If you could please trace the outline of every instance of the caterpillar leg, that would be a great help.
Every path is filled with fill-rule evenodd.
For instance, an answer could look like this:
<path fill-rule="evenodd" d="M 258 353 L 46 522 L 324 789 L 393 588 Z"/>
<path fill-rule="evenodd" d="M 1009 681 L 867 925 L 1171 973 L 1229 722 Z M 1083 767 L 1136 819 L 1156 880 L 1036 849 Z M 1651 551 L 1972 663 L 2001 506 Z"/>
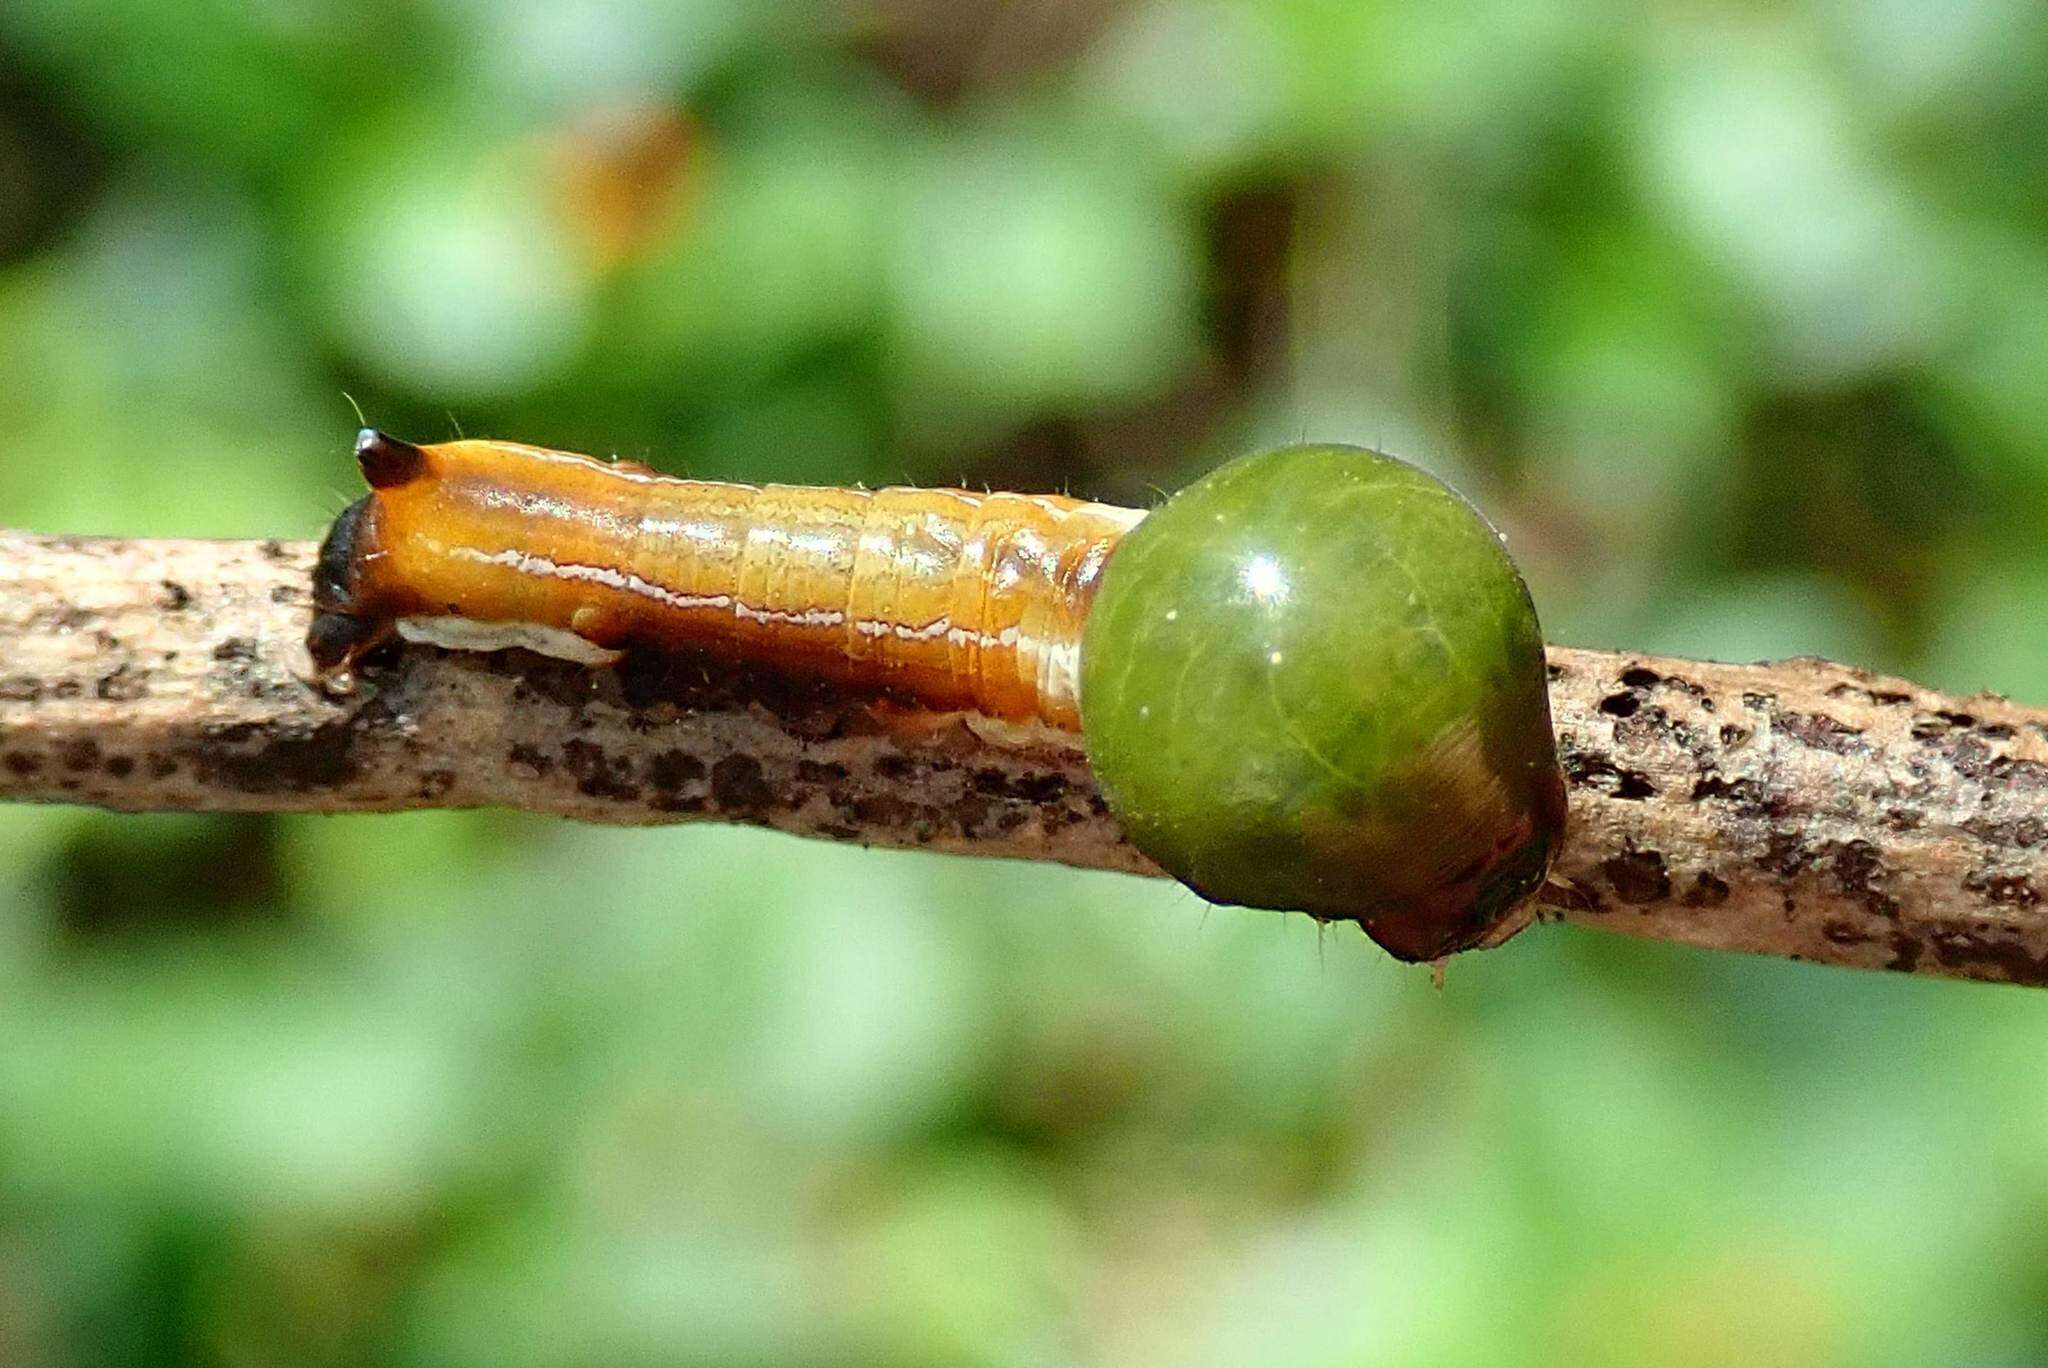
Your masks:
<path fill-rule="evenodd" d="M 399 619 L 395 625 L 399 636 L 406 641 L 462 651 L 489 652 L 517 648 L 591 667 L 606 667 L 617 663 L 624 655 L 623 650 L 605 647 L 578 633 L 541 624 L 518 622 L 480 622 L 453 616 L 424 616 Z"/>
<path fill-rule="evenodd" d="M 314 670 L 314 683 L 329 694 L 346 694 L 353 691 L 355 684 L 354 669 L 356 662 L 392 638 L 393 626 L 390 622 L 322 610 L 315 615 L 308 631 L 306 645 Z"/>

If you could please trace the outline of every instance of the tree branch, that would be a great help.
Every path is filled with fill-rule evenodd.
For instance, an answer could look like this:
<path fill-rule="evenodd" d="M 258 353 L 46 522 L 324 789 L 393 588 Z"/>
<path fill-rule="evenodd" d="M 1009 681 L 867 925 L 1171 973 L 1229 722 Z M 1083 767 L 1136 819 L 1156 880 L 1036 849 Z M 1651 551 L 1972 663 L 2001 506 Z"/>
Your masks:
<path fill-rule="evenodd" d="M 0 799 L 89 803 L 122 810 L 373 811 L 494 805 L 627 825 L 705 818 L 762 824 L 805 835 L 1157 874 L 1121 837 L 1076 746 L 1061 734 L 924 715 L 714 661 L 635 660 L 599 673 L 516 653 L 488 657 L 410 648 L 353 699 L 330 700 L 304 682 L 309 544 L 101 540 L 0 533 Z M 1573 816 L 1549 914 L 1629 934 L 1838 964 L 2031 984 L 2048 984 L 2048 714 L 1986 696 L 1962 700 L 1817 659 L 1739 666 L 1552 648 L 1552 697 Z"/>

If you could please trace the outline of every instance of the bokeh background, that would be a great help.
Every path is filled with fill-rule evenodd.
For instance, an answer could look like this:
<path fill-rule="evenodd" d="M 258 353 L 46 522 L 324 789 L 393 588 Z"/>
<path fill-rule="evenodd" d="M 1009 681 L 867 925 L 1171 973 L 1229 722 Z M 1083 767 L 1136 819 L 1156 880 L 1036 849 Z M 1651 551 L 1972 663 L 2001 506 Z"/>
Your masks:
<path fill-rule="evenodd" d="M 2033 0 L 1603 3 L 1598 0 L 843 0 L 8 0 L 0 6 L 0 523 L 56 532 L 313 537 L 353 491 L 354 410 L 413 439 L 490 434 L 752 480 L 987 483 L 1139 502 L 1252 445 L 1308 437 L 1382 444 L 1465 487 L 1507 528 L 1556 640 L 1739 659 L 1812 652 L 2048 703 L 2048 12 Z M 733 829 L 607 832 L 490 813 L 317 820 L 144 818 L 0 809 L 0 1363 L 468 1365 L 2037 1364 L 2048 1360 L 2048 997 L 1698 953 L 1555 926 L 1453 966 L 1441 991 L 1352 935 L 1123 878 L 837 848 Z"/>

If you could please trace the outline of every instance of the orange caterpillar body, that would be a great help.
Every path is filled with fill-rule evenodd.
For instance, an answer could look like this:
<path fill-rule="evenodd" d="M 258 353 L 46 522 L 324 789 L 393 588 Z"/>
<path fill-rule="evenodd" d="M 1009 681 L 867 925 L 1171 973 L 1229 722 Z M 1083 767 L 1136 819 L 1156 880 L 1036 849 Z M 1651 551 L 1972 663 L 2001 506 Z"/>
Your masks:
<path fill-rule="evenodd" d="M 1110 551 L 1143 513 L 1059 496 L 903 488 L 871 490 L 739 484 L 669 478 L 640 467 L 510 443 L 470 440 L 418 447 L 366 429 L 356 451 L 373 492 L 339 517 L 321 552 L 309 649 L 322 676 L 334 681 L 394 630 L 411 639 L 480 650 L 516 645 L 599 664 L 629 646 L 713 649 L 871 689 L 899 692 L 928 707 L 972 709 L 997 717 L 1077 729 L 1081 628 Z"/>

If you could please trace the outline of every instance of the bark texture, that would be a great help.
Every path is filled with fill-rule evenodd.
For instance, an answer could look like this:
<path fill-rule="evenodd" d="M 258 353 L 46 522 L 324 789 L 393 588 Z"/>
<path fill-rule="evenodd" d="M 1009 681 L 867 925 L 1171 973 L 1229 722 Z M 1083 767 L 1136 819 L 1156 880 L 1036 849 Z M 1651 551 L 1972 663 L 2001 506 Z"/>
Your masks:
<path fill-rule="evenodd" d="M 1077 747 L 1062 734 L 931 716 L 711 660 L 641 660 L 598 673 L 517 652 L 485 657 L 410 647 L 348 699 L 330 699 L 305 682 L 310 544 L 45 538 L 0 532 L 0 799 L 88 803 L 122 810 L 365 811 L 492 805 L 611 823 L 652 824 L 699 818 L 756 823 L 812 836 L 1158 874 L 1117 831 Z M 1817 659 L 1737 666 L 1553 647 L 1549 666 L 1558 742 L 1571 788 L 1571 833 L 1545 913 L 1640 936 L 1845 965 L 2031 984 L 2048 983 L 2048 714 L 1989 696 L 1960 699 Z"/>

